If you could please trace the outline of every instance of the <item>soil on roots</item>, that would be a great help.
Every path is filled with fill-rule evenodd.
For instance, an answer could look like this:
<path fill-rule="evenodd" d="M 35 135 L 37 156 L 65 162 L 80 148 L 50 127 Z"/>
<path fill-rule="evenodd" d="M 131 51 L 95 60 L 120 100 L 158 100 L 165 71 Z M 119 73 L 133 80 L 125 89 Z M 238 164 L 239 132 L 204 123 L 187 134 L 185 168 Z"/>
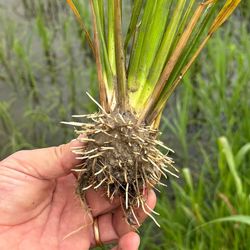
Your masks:
<path fill-rule="evenodd" d="M 158 130 L 156 130 L 144 125 L 138 126 L 136 117 L 131 112 L 126 112 L 122 114 L 118 112 L 114 112 L 110 114 L 104 113 L 98 113 L 84 116 L 91 122 L 87 123 L 71 123 L 80 127 L 75 131 L 79 134 L 85 133 L 88 136 L 80 139 L 86 143 L 86 147 L 82 148 L 75 148 L 73 152 L 83 161 L 74 169 L 78 174 L 77 192 L 83 200 L 85 193 L 89 188 L 100 189 L 104 190 L 108 198 L 112 201 L 115 197 L 119 197 L 127 220 L 129 224 L 134 225 L 139 224 L 133 209 L 140 206 L 147 214 L 148 208 L 146 203 L 145 190 L 159 184 L 165 185 L 160 182 L 161 175 L 167 177 L 166 173 L 177 176 L 170 170 L 174 169 L 172 159 L 159 151 L 158 146 L 162 146 L 169 150 L 163 143 L 157 140 Z"/>

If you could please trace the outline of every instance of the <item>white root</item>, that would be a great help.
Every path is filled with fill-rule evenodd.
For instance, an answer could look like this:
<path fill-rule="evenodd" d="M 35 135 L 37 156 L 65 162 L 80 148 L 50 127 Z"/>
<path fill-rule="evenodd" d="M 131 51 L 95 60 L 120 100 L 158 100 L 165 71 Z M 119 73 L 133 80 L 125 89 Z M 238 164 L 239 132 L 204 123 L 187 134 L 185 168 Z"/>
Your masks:
<path fill-rule="evenodd" d="M 147 159 L 161 172 L 166 179 L 167 179 L 167 176 L 156 163 L 149 158 Z"/>
<path fill-rule="evenodd" d="M 152 209 L 153 208 L 149 207 L 147 203 L 145 203 L 146 206 L 150 211 L 151 212 L 154 214 L 159 216 L 160 214 Z"/>
<path fill-rule="evenodd" d="M 140 206 L 140 198 L 138 196 L 137 201 L 137 208 L 141 207 Z"/>
<path fill-rule="evenodd" d="M 94 174 L 96 176 L 103 172 L 107 167 L 108 166 L 104 166 L 104 167 L 99 170 L 99 171 Z"/>
<path fill-rule="evenodd" d="M 77 122 L 69 122 L 61 121 L 60 123 L 62 124 L 74 126 L 78 127 L 82 127 L 84 124 L 85 123 Z"/>
<path fill-rule="evenodd" d="M 101 147 L 101 150 L 105 150 L 103 151 L 108 150 L 114 150 L 116 148 L 112 147 L 103 147 L 105 146 Z"/>
<path fill-rule="evenodd" d="M 143 161 L 148 162 L 148 160 L 142 156 L 143 157 L 141 157 Z M 139 153 L 139 155 L 140 155 L 140 154 Z"/>
<path fill-rule="evenodd" d="M 126 194 L 125 196 L 126 196 L 125 200 L 126 208 L 127 210 L 129 206 L 128 205 L 128 193 L 129 183 L 127 183 L 126 188 L 126 192 L 125 190 Z"/>
<path fill-rule="evenodd" d="M 124 124 L 126 123 L 126 122 L 120 113 L 119 112 L 119 116 Z"/>
<path fill-rule="evenodd" d="M 162 142 L 155 140 L 155 143 L 160 146 L 168 150 L 168 151 L 172 151 L 170 152 L 175 153 L 172 149 L 164 145 Z"/>
<path fill-rule="evenodd" d="M 85 148 L 85 146 L 75 146 L 70 148 L 72 149 L 70 150 L 81 150 Z"/>
<path fill-rule="evenodd" d="M 72 152 L 79 155 L 87 155 L 92 153 L 99 150 L 97 149 L 99 148 L 96 148 L 88 151 L 84 151 L 74 150 Z"/>
<path fill-rule="evenodd" d="M 82 137 L 84 138 L 79 138 L 79 141 L 82 142 L 96 142 L 96 140 L 88 138 L 86 138 Z"/>
<path fill-rule="evenodd" d="M 69 233 L 65 236 L 63 237 L 62 241 L 66 240 L 67 239 L 73 235 L 79 232 L 83 229 L 89 226 L 90 225 L 84 225 L 75 230 Z"/>
<path fill-rule="evenodd" d="M 144 203 L 141 199 L 141 205 L 144 212 L 146 214 L 154 221 L 156 225 L 160 228 L 160 225 L 154 217 L 148 212 L 146 210 L 144 206 Z"/>
<path fill-rule="evenodd" d="M 107 179 L 107 177 L 105 177 L 98 185 L 93 188 L 96 189 L 100 187 Z"/>
<path fill-rule="evenodd" d="M 87 172 L 89 170 L 85 169 L 71 169 L 71 171 L 76 172 Z"/>
<path fill-rule="evenodd" d="M 86 91 L 87 96 L 101 109 L 99 110 L 102 110 L 105 115 L 109 116 L 100 104 L 87 92 Z"/>
<path fill-rule="evenodd" d="M 110 185 L 108 183 L 107 192 L 107 197 L 110 198 Z"/>
<path fill-rule="evenodd" d="M 83 191 L 85 191 L 89 189 L 89 188 L 93 186 L 93 184 L 90 184 L 90 185 L 81 189 Z"/>
<path fill-rule="evenodd" d="M 166 187 L 169 187 L 167 185 L 161 182 L 158 182 L 159 185 Z"/>
<path fill-rule="evenodd" d="M 126 168 L 124 171 L 124 178 L 126 183 L 128 183 L 127 174 Z"/>
<path fill-rule="evenodd" d="M 163 170 L 173 176 L 177 178 L 179 178 L 179 176 L 173 173 L 165 167 L 162 167 Z"/>
<path fill-rule="evenodd" d="M 136 222 L 139 227 L 141 226 L 136 216 L 132 207 L 130 209 Z"/>

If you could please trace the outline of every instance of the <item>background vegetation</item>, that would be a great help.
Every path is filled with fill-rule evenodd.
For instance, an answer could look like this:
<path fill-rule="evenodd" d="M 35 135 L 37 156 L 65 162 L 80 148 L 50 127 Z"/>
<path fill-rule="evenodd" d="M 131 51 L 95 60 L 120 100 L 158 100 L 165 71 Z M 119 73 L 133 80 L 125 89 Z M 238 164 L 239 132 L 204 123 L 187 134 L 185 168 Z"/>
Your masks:
<path fill-rule="evenodd" d="M 142 241 L 140 249 L 250 249 L 250 234 L 249 221 L 239 215 L 250 215 L 250 70 L 250 0 L 243 0 L 240 8 L 220 32 L 215 35 L 167 106 L 161 127 L 163 140 L 175 151 L 176 166 L 180 169 L 180 180 L 170 179 L 168 190 L 160 190 L 157 210 L 161 215 L 158 220 L 162 228 L 158 230 L 150 220 L 144 225 L 141 231 Z M 62 120 L 70 120 L 70 115 L 93 112 L 96 107 L 84 94 L 86 90 L 97 97 L 96 73 L 93 59 L 84 37 L 64 1 L 56 0 L 38 0 L 6 1 L 0 0 L 0 153 L 0 159 L 19 149 L 42 147 L 63 143 L 75 136 L 70 128 L 58 124 Z M 218 222 L 211 224 L 203 224 L 222 217 L 236 218 L 236 222 Z M 86 8 L 86 22 L 90 25 L 89 13 Z"/>

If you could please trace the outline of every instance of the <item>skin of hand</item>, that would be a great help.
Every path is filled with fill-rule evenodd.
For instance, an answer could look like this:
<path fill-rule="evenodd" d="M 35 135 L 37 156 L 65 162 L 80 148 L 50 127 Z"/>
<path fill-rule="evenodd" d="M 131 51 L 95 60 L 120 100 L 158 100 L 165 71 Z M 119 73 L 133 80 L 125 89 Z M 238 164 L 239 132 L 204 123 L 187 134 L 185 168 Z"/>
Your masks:
<path fill-rule="evenodd" d="M 41 149 L 18 151 L 0 162 L 0 249 L 3 250 L 46 250 L 81 250 L 88 249 L 96 245 L 93 229 L 93 219 L 98 216 L 98 222 L 101 241 L 105 244 L 118 241 L 118 245 L 112 250 L 124 249 L 135 250 L 139 248 L 140 239 L 137 233 L 126 222 L 118 199 L 111 203 L 101 191 L 88 190 L 86 194 L 86 201 L 88 205 L 81 203 L 75 192 L 76 179 L 70 170 L 79 162 L 75 159 L 75 155 L 71 152 L 71 148 L 77 146 L 82 146 L 79 141 L 73 140 L 72 142 L 60 146 Z M 150 189 L 147 196 L 147 203 L 150 208 L 154 208 L 156 201 L 156 197 L 154 192 Z M 146 218 L 145 213 L 140 209 L 135 209 L 136 216 L 141 224 Z"/>

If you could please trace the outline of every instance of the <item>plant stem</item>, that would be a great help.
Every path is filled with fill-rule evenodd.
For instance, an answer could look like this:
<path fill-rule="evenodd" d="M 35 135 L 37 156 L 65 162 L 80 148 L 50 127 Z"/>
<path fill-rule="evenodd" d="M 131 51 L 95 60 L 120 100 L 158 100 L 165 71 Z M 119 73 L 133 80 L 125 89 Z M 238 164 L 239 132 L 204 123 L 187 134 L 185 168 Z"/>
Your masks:
<path fill-rule="evenodd" d="M 93 6 L 95 14 L 96 19 L 97 31 L 99 36 L 98 36 L 100 43 L 100 50 L 101 60 L 101 64 L 103 67 L 103 73 L 107 78 L 107 83 L 108 87 L 107 91 L 108 91 L 113 88 L 112 87 L 114 76 L 112 73 L 112 72 L 109 60 L 107 47 L 105 37 L 105 31 L 104 22 L 102 19 L 104 8 L 104 6 L 100 6 L 103 4 L 103 1 L 96 1 L 91 0 L 93 1 Z"/>
<path fill-rule="evenodd" d="M 96 20 L 96 16 L 93 4 L 93 0 L 90 0 L 91 9 L 92 15 L 93 24 L 94 32 L 94 37 L 95 55 L 96 63 L 97 67 L 97 71 L 99 87 L 99 93 L 100 103 L 103 108 L 108 112 L 109 110 L 108 102 L 107 98 L 107 94 L 105 86 L 104 76 L 103 76 L 100 51 L 100 47 L 98 34 L 98 30 Z"/>
<path fill-rule="evenodd" d="M 135 100 L 135 106 L 138 106 L 139 103 L 145 105 L 145 103 L 152 91 L 161 74 L 167 59 L 169 56 L 173 43 L 176 39 L 177 35 L 177 32 L 182 15 L 184 7 L 185 7 L 186 0 L 181 0 L 179 1 L 178 1 L 175 7 L 174 12 L 170 21 L 170 22 L 167 27 L 164 35 L 159 49 L 155 57 L 152 65 L 154 65 L 151 69 L 146 76 L 147 78 L 146 82 L 143 87 L 139 93 L 136 93 Z M 142 109 L 143 109 L 143 105 L 139 105 Z M 166 11 L 165 15 L 168 15 L 168 12 Z M 172 1 L 171 3 L 168 4 L 172 4 Z M 160 25 L 162 24 L 157 24 Z"/>
<path fill-rule="evenodd" d="M 115 56 L 116 58 L 115 51 L 115 46 L 114 29 L 114 10 L 115 12 L 114 5 L 114 0 L 108 0 L 108 39 L 107 43 L 108 51 L 108 55 L 111 69 L 114 76 L 116 76 L 116 65 Z"/>
<path fill-rule="evenodd" d="M 131 105 L 135 107 L 137 112 L 142 109 L 148 96 L 147 95 L 143 103 L 140 99 L 141 94 L 144 89 L 148 90 L 148 84 L 146 81 L 148 75 L 152 66 L 155 58 L 157 54 L 163 38 L 164 37 L 165 29 L 171 2 L 168 0 L 158 0 L 155 5 L 154 16 L 153 21 L 148 25 L 144 40 L 143 46 L 142 46 L 136 74 L 135 77 L 135 81 L 139 83 L 137 84 L 139 87 L 135 93 L 131 93 Z M 164 55 L 164 58 L 160 58 L 164 66 L 166 59 L 166 55 Z M 181 0 L 185 3 L 186 0 Z M 152 92 L 152 86 L 151 89 Z"/>
<path fill-rule="evenodd" d="M 207 5 L 205 3 L 201 3 L 198 7 L 193 16 L 191 20 L 180 39 L 176 47 L 169 60 L 165 66 L 163 71 L 151 95 L 148 100 L 145 108 L 142 112 L 139 118 L 138 123 L 139 124 L 144 121 L 145 121 L 151 110 L 157 102 L 164 87 L 168 79 L 184 49 L 192 33 L 194 28 L 201 16 L 203 12 Z"/>
<path fill-rule="evenodd" d="M 136 29 L 138 19 L 143 5 L 143 0 L 138 0 L 134 2 L 132 13 L 129 26 L 125 40 L 124 46 L 126 51 L 129 42 Z M 110 0 L 112 1 L 114 0 Z"/>
<path fill-rule="evenodd" d="M 236 8 L 240 1 L 240 0 L 237 1 L 239 2 L 231 2 L 231 4 L 225 4 L 220 12 L 212 24 L 208 32 L 206 37 L 205 37 L 198 48 L 193 55 L 186 64 L 185 66 L 180 66 L 182 69 L 179 74 L 170 85 L 168 90 L 167 88 L 164 94 L 164 91 L 161 97 L 159 98 L 156 106 L 147 119 L 147 122 L 151 123 L 157 117 L 157 113 L 162 111 L 167 101 L 182 79 L 184 75 L 185 75 L 199 55 L 213 34 L 225 21 L 231 14 L 235 8 Z M 209 20 L 213 13 L 213 9 L 210 14 L 208 12 L 208 18 L 204 20 L 203 26 L 204 27 L 200 29 L 202 31 L 207 24 L 208 20 Z M 194 40 L 193 44 L 191 45 L 189 49 L 189 53 L 187 53 L 187 56 L 192 51 L 195 44 L 196 44 L 195 40 L 199 37 L 199 31 L 197 36 Z M 184 62 L 186 61 L 184 57 Z"/>
<path fill-rule="evenodd" d="M 135 92 L 138 90 L 139 86 L 140 83 L 137 82 L 135 77 L 138 70 L 138 66 L 140 58 L 141 52 L 142 46 L 143 48 L 144 38 L 147 31 L 147 28 L 152 20 L 153 20 L 152 16 L 154 12 L 155 2 L 157 1 L 146 1 L 146 3 L 141 23 L 139 28 L 138 35 L 133 48 L 129 63 L 128 74 L 128 83 L 129 91 L 131 92 Z"/>
<path fill-rule="evenodd" d="M 115 12 L 114 10 L 115 28 L 115 46 L 116 60 L 117 80 L 116 94 L 118 109 L 119 107 L 120 111 L 125 111 L 127 107 L 128 102 L 127 101 L 127 86 L 126 82 L 125 61 L 123 45 L 122 36 L 121 13 L 121 0 L 114 0 L 114 4 Z"/>

